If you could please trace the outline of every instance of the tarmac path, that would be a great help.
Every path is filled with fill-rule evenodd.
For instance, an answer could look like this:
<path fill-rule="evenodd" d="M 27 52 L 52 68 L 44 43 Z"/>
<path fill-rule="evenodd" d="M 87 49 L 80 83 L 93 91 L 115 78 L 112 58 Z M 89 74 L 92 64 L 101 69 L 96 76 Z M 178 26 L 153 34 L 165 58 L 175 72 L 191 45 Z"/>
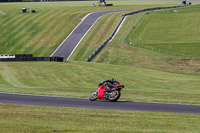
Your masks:
<path fill-rule="evenodd" d="M 105 14 L 121 12 L 134 10 L 132 9 L 128 10 L 119 10 L 103 11 L 91 13 L 86 16 L 68 36 L 60 45 L 51 55 L 50 57 L 62 57 L 65 59 L 63 60 L 68 60 L 69 58 L 72 54 L 81 41 L 85 36 L 87 33 L 97 21 L 99 18 Z"/>
<path fill-rule="evenodd" d="M 195 113 L 200 114 L 200 105 L 193 105 L 175 104 L 155 103 L 138 102 L 130 101 L 126 101 L 110 102 L 103 100 L 91 101 L 88 99 L 79 98 L 59 97 L 50 96 L 34 95 L 15 94 L 5 93 L 0 93 L 0 103 L 12 104 L 25 105 L 30 105 L 47 106 L 62 107 L 83 108 L 100 109 L 119 110 L 138 111 L 159 112 L 165 112 L 186 113 Z"/>

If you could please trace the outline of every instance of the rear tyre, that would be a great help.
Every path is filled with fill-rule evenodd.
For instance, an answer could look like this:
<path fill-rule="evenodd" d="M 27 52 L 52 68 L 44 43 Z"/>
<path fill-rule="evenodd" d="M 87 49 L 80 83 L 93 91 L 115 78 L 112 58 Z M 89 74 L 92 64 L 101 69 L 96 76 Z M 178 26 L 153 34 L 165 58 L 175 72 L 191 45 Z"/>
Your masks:
<path fill-rule="evenodd" d="M 95 92 L 91 94 L 89 98 L 91 102 L 92 101 L 95 101 L 97 98 L 97 93 Z"/>
<path fill-rule="evenodd" d="M 114 90 L 116 91 L 113 91 L 111 95 L 110 95 L 108 99 L 110 102 L 114 102 L 118 100 L 120 98 L 121 94 L 122 93 L 118 90 Z"/>

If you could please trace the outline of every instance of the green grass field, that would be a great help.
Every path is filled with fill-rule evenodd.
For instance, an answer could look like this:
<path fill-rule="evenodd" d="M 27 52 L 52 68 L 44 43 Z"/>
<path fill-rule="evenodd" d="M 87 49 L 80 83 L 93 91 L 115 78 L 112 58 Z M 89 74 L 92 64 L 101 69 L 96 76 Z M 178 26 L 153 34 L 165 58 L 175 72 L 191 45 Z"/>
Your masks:
<path fill-rule="evenodd" d="M 90 6 L 94 3 L 97 4 L 97 1 L 90 1 L 82 2 L 77 2 L 36 2 L 32 3 L 28 2 L 22 3 L 0 3 L 0 49 L 0 54 L 32 54 L 35 56 L 50 56 L 53 52 L 59 45 L 75 27 L 81 20 L 85 15 L 91 12 L 107 10 L 128 9 L 138 9 L 144 7 L 144 2 L 140 2 L 130 1 L 111 1 L 116 6 L 110 7 L 94 7 Z M 145 6 L 149 6 L 151 7 L 156 5 L 163 6 L 169 4 L 174 5 L 179 2 L 148 2 L 147 2 Z M 25 8 L 29 8 L 34 9 L 38 12 L 35 14 L 22 14 L 20 9 Z M 112 27 L 109 32 L 111 33 L 113 29 Z M 112 21 L 116 21 L 115 20 L 114 16 Z"/>
<path fill-rule="evenodd" d="M 146 15 L 138 25 L 136 25 L 137 28 L 131 32 L 128 38 L 128 40 L 132 42 L 133 45 L 141 45 L 148 48 L 153 48 L 158 51 L 159 50 L 162 52 L 167 51 L 172 54 L 174 53 L 182 55 L 183 54 L 187 57 L 200 58 L 200 53 L 199 55 L 200 47 L 200 41 L 199 34 L 200 36 L 199 16 L 200 18 L 199 11 L 199 5 L 196 6 L 183 8 L 179 9 L 175 9 L 178 11 L 176 12 L 173 11 L 175 10 L 158 11 L 151 13 L 149 14 L 151 15 Z"/>
<path fill-rule="evenodd" d="M 14 4 L 8 3 L 4 3 L 0 4 L 0 8 L 3 13 L 0 17 L 0 37 L 4 39 L 0 39 L 0 54 L 20 54 L 25 53 L 23 54 L 31 53 L 37 56 L 49 56 L 73 29 L 81 20 L 81 18 L 88 13 L 94 10 L 89 7 L 89 11 L 85 5 L 87 4 L 81 3 L 80 7 L 72 6 L 69 2 L 53 3 L 15 3 Z M 24 7 L 34 9 L 39 13 L 33 14 L 22 14 L 20 9 Z"/>
<path fill-rule="evenodd" d="M 14 132 L 18 133 L 25 132 L 33 133 L 38 132 L 38 133 L 49 132 L 56 132 L 69 133 L 73 132 L 80 133 L 98 132 L 105 133 L 161 133 L 199 133 L 200 128 L 198 122 L 200 119 L 200 114 L 192 114 L 170 113 L 137 112 L 129 111 L 101 110 L 89 109 L 82 109 L 60 108 L 47 107 L 31 106 L 24 106 L 12 105 L 0 104 L 0 123 L 1 133 L 5 133 Z"/>
<path fill-rule="evenodd" d="M 122 95 L 121 100 L 141 101 L 148 102 L 160 102 L 175 103 L 196 104 L 200 104 L 199 100 L 200 88 L 199 90 L 200 82 L 200 75 L 192 75 L 171 73 L 134 67 L 129 66 L 115 65 L 110 65 L 94 63 L 76 62 L 58 63 L 30 63 L 24 63 L 20 62 L 18 63 L 0 63 L 0 91 L 2 92 L 19 93 L 58 96 L 81 97 L 88 98 L 92 92 L 96 91 L 98 83 L 103 81 L 106 79 L 110 79 L 114 77 L 127 87 L 122 91 Z"/>
<path fill-rule="evenodd" d="M 127 17 L 123 25 L 118 33 L 115 37 L 100 53 L 90 64 L 83 61 L 103 42 L 107 39 L 120 19 L 123 13 L 109 14 L 102 17 L 89 32 L 72 55 L 70 61 L 62 63 L 52 62 L 0 62 L 0 92 L 57 96 L 77 97 L 88 98 L 91 93 L 96 90 L 99 82 L 115 77 L 120 82 L 125 85 L 120 100 L 172 103 L 191 104 L 200 105 L 199 99 L 200 91 L 199 31 L 199 6 L 199 2 L 191 2 L 195 5 L 177 9 L 177 14 L 172 10 L 154 11 L 149 14 L 143 13 Z M 0 128 L 2 133 L 25 132 L 92 132 L 96 131 L 107 132 L 130 132 L 141 133 L 145 132 L 152 133 L 198 133 L 200 129 L 198 123 L 200 119 L 199 114 L 158 113 L 148 112 L 116 111 L 106 110 L 84 109 L 59 108 L 31 106 L 24 106 L 0 104 Z M 141 1 L 128 0 L 124 1 L 108 1 L 115 5 L 112 7 L 90 7 L 93 3 L 97 4 L 96 1 L 77 2 L 19 3 L 0 3 L 0 54 L 28 54 L 32 53 L 35 56 L 49 56 L 81 20 L 87 13 L 97 11 L 123 9 L 139 9 L 152 7 L 165 6 L 180 5 L 181 1 Z M 39 13 L 33 14 L 22 14 L 20 9 L 24 7 L 34 9 Z M 132 27 L 133 25 L 137 27 L 133 31 Z"/>
<path fill-rule="evenodd" d="M 143 13 L 127 17 L 123 25 L 113 41 L 108 44 L 93 61 L 94 62 L 120 65 L 120 64 L 139 67 L 157 70 L 161 71 L 165 71 L 177 73 L 183 73 L 198 74 L 200 73 L 199 48 L 199 17 L 194 16 L 198 16 L 199 6 L 197 5 L 176 9 L 177 11 L 175 14 L 174 9 L 154 11 L 149 14 Z M 90 30 L 92 31 L 86 36 L 86 41 L 83 41 L 73 55 L 70 60 L 85 61 L 93 51 L 102 43 L 98 42 L 95 43 L 99 45 L 95 45 L 91 42 L 88 41 L 88 38 L 92 38 L 97 41 L 98 36 L 104 35 L 104 33 L 95 35 L 96 31 L 96 27 Z M 134 30 L 131 27 L 136 26 Z M 105 21 L 107 20 L 105 16 L 104 20 Z M 83 54 L 78 55 L 79 52 Z M 100 25 L 96 25 L 100 27 Z"/>

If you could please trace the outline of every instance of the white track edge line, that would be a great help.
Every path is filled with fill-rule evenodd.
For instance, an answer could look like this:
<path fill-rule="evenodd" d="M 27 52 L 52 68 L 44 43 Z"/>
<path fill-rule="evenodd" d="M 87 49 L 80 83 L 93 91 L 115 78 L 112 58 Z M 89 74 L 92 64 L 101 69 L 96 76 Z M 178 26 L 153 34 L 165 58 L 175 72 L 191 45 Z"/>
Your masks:
<path fill-rule="evenodd" d="M 80 40 L 75 47 L 66 60 L 68 60 L 71 56 L 80 43 L 91 29 L 101 17 L 101 15 L 93 24 L 87 31 Z"/>
<path fill-rule="evenodd" d="M 66 39 L 65 37 L 65 39 L 56 49 L 50 56 L 51 58 L 53 55 L 64 43 L 71 35 L 79 26 L 80 25 L 81 25 L 86 18 L 93 13 L 90 13 L 88 14 L 87 15 L 83 17 L 83 19 L 73 30 L 67 37 Z"/>
<path fill-rule="evenodd" d="M 115 37 L 120 30 L 122 26 L 125 21 L 127 16 L 126 15 L 123 21 L 122 21 L 118 28 L 116 32 L 112 38 L 109 42 L 111 42 Z"/>
<path fill-rule="evenodd" d="M 80 43 L 86 35 L 94 25 L 94 23 L 95 25 L 97 21 L 104 15 L 106 14 L 104 14 L 98 18 L 88 30 L 80 40 L 77 44 L 76 46 L 70 54 L 66 60 L 67 61 L 71 56 Z M 118 11 L 121 12 L 125 12 L 123 11 Z M 111 13 L 106 13 L 109 14 L 113 14 Z M 116 13 L 118 12 L 114 12 L 112 13 Z M 96 11 L 95 13 L 97 13 Z"/>
<path fill-rule="evenodd" d="M 74 30 L 73 28 L 73 30 L 67 37 L 56 49 L 50 56 L 51 58 L 55 52 L 62 46 L 66 39 L 67 40 L 69 38 L 74 31 L 75 30 L 77 29 L 80 24 L 82 24 L 83 21 L 90 15 L 94 13 L 99 13 L 97 12 L 94 12 L 90 13 L 84 16 L 82 20 L 75 28 Z M 76 48 L 77 46 L 75 48 L 70 55 L 66 60 L 70 59 L 69 58 L 72 54 Z M 124 12 L 123 9 L 122 11 L 118 11 L 120 12 Z M 77 45 L 79 45 L 80 41 L 79 42 Z M 98 12 L 102 12 L 104 11 L 100 11 Z M 97 22 L 96 20 L 94 24 Z M 98 17 L 97 21 L 99 19 Z M 83 39 L 82 37 L 81 41 Z M 116 13 L 118 12 L 113 12 Z M 108 12 L 108 14 L 109 14 L 109 13 Z M 102 16 L 103 16 L 103 15 L 102 14 Z M 101 16 L 100 15 L 100 17 L 101 17 Z M 93 26 L 93 25 L 92 24 L 92 26 Z M 89 28 L 89 30 L 90 30 L 90 29 Z M 84 36 L 85 36 L 85 35 L 84 34 Z"/>

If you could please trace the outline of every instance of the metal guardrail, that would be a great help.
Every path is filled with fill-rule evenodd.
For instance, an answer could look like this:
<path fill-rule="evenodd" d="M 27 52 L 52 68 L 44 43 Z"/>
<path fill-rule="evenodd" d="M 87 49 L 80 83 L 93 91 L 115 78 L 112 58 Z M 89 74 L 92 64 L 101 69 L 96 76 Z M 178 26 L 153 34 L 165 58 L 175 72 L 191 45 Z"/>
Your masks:
<path fill-rule="evenodd" d="M 94 51 L 92 55 L 90 55 L 88 59 L 87 58 L 86 62 L 90 62 L 103 48 L 113 37 L 116 33 L 119 27 L 123 21 L 125 17 L 124 15 L 123 15 L 120 21 L 113 32 L 107 40 L 101 45 L 100 46 L 100 47 L 95 50 L 97 51 Z"/>
<path fill-rule="evenodd" d="M 100 46 L 100 47 L 95 50 L 86 60 L 86 62 L 90 62 L 104 47 L 114 36 L 116 33 L 119 27 L 123 21 L 125 17 L 129 15 L 133 15 L 139 13 L 148 11 L 159 10 L 163 9 L 178 8 L 183 6 L 172 6 L 170 7 L 162 7 L 150 8 L 136 11 L 126 14 L 122 15 L 122 17 L 120 21 L 116 27 L 115 28 L 113 32 L 107 40 L 101 45 Z"/>

